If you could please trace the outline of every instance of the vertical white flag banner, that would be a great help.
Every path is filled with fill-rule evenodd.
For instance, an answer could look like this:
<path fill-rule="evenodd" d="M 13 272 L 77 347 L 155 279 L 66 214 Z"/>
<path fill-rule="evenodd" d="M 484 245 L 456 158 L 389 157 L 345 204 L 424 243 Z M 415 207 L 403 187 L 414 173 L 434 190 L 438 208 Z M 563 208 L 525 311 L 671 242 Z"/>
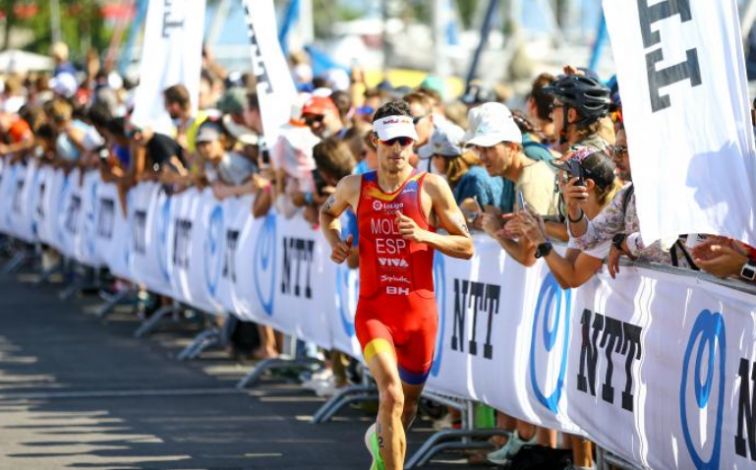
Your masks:
<path fill-rule="evenodd" d="M 196 109 L 198 99 L 202 56 L 202 46 L 206 1 L 202 0 L 150 0 L 147 15 L 140 68 L 139 85 L 136 91 L 134 111 L 131 118 L 133 123 L 139 127 L 148 127 L 165 132 L 171 125 L 170 118 L 164 108 L 163 91 L 172 85 L 183 84 L 188 88 L 192 107 Z"/>
<path fill-rule="evenodd" d="M 243 3 L 248 26 L 253 69 L 257 82 L 256 89 L 260 105 L 261 117 L 266 142 L 270 147 L 276 140 L 280 127 L 288 122 L 294 105 L 296 101 L 297 93 L 278 39 L 277 24 L 273 0 L 244 0 Z"/>
<path fill-rule="evenodd" d="M 735 0 L 650 0 L 624 1 L 604 0 L 603 5 L 615 59 L 629 144 L 641 234 L 645 243 L 686 233 L 712 233 L 726 235 L 756 246 L 756 158 L 737 5 Z"/>

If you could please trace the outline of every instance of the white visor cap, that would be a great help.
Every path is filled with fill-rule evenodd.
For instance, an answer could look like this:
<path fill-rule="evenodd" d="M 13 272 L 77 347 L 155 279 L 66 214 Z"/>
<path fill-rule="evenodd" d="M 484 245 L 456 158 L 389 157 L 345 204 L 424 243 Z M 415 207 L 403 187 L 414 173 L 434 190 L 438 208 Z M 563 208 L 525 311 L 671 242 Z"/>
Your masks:
<path fill-rule="evenodd" d="M 395 138 L 402 137 L 409 137 L 415 141 L 419 140 L 412 118 L 408 116 L 398 115 L 384 117 L 373 122 L 373 127 L 375 132 L 381 141 L 388 141 Z"/>

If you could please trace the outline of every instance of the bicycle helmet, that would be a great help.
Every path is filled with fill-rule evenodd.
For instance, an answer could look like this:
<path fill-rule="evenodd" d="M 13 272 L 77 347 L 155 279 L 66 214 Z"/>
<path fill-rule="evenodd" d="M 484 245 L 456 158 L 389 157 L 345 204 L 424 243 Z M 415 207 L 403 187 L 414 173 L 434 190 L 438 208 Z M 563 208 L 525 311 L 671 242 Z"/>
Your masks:
<path fill-rule="evenodd" d="M 568 106 L 575 108 L 582 117 L 584 122 L 591 122 L 605 116 L 609 111 L 611 103 L 610 90 L 596 79 L 587 76 L 577 75 L 565 75 L 559 77 L 550 85 L 542 90 L 545 92 L 552 95 Z"/>

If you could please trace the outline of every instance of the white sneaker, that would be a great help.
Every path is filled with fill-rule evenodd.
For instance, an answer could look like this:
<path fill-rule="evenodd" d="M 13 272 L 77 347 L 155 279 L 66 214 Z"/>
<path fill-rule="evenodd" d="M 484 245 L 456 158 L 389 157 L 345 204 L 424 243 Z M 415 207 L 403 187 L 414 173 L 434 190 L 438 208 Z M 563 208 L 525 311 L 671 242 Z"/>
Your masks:
<path fill-rule="evenodd" d="M 499 465 L 505 465 L 517 454 L 524 445 L 536 444 L 536 434 L 530 440 L 526 441 L 522 440 L 517 433 L 517 431 L 514 431 L 509 438 L 504 446 L 497 450 L 487 454 L 487 460 L 492 463 Z"/>
<path fill-rule="evenodd" d="M 330 380 L 332 380 L 333 376 L 333 372 L 327 368 L 312 375 L 311 378 L 303 382 L 301 385 L 303 388 L 315 391 L 319 388 L 323 387 Z"/>

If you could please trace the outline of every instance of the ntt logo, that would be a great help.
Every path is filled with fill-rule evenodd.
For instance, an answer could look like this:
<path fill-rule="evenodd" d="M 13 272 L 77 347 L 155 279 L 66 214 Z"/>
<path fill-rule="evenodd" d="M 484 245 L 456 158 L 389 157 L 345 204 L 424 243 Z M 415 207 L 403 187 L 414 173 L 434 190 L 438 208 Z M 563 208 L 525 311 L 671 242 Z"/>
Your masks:
<path fill-rule="evenodd" d="M 704 309 L 698 316 L 692 328 L 683 359 L 679 401 L 681 425 L 687 450 L 696 468 L 719 470 L 725 391 L 726 337 L 724 319 L 720 313 Z M 711 456 L 706 461 L 701 455 L 706 449 Z M 713 422 L 713 429 L 699 428 Z M 691 371 L 691 360 L 694 356 L 695 360 Z M 701 419 L 701 413 L 706 413 L 706 419 Z"/>
<path fill-rule="evenodd" d="M 531 341 L 529 374 L 532 389 L 538 401 L 553 413 L 557 413 L 563 387 L 568 357 L 570 330 L 571 291 L 562 289 L 558 284 L 552 273 L 549 273 L 543 281 L 538 297 L 534 314 Z M 544 390 L 548 387 L 540 385 L 537 370 L 538 364 L 554 364 L 552 358 L 555 354 L 559 364 L 557 378 L 549 393 Z M 548 360 L 537 360 L 545 354 Z M 558 342 L 561 338 L 561 348 Z"/>
<path fill-rule="evenodd" d="M 274 312 L 274 303 L 276 275 L 277 248 L 276 239 L 276 218 L 275 214 L 268 214 L 264 221 L 255 243 L 253 257 L 253 261 L 255 268 L 255 274 L 254 279 L 255 287 L 262 309 L 267 315 L 272 316 Z"/>

